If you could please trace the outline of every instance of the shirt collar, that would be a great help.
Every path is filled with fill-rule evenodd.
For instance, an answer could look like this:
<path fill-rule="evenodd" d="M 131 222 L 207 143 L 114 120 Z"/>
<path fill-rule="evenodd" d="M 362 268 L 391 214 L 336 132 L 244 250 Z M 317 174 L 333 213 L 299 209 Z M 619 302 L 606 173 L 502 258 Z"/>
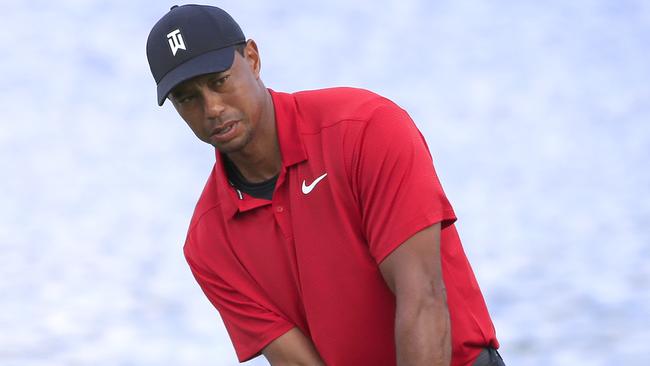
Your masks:
<path fill-rule="evenodd" d="M 282 159 L 282 165 L 286 168 L 309 159 L 304 149 L 302 137 L 299 128 L 302 121 L 293 94 L 277 92 L 269 89 L 273 101 L 275 113 L 276 126 Z"/>
<path fill-rule="evenodd" d="M 308 159 L 304 148 L 299 126 L 301 118 L 292 94 L 278 92 L 268 89 L 271 95 L 274 107 L 275 121 L 283 167 L 277 183 L 283 182 L 282 177 L 290 167 Z M 225 213 L 230 219 L 238 212 L 243 212 L 270 204 L 269 200 L 258 199 L 239 192 L 228 180 L 224 160 L 219 151 L 215 150 L 216 156 L 216 161 L 214 170 L 219 200 Z"/>

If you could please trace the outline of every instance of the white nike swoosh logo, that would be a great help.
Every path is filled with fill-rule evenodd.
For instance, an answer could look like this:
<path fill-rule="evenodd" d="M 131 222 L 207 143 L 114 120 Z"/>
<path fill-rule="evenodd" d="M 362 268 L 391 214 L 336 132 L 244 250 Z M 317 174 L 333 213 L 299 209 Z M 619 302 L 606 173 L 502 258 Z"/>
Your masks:
<path fill-rule="evenodd" d="M 307 185 L 305 180 L 303 180 L 302 185 L 302 193 L 306 195 L 310 193 L 320 181 L 324 179 L 327 175 L 327 172 L 314 180 L 311 184 Z"/>

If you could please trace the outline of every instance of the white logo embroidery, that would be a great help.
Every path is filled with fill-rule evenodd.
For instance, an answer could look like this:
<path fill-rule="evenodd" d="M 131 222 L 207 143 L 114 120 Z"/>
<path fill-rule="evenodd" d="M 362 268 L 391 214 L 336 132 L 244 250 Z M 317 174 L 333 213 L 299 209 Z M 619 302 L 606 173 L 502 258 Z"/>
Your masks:
<path fill-rule="evenodd" d="M 310 193 L 320 181 L 324 179 L 327 175 L 327 172 L 314 180 L 311 184 L 307 185 L 305 180 L 303 180 L 302 185 L 302 193 L 306 195 Z"/>
<path fill-rule="evenodd" d="M 179 49 L 186 50 L 186 45 L 185 47 L 184 41 L 179 29 L 177 29 L 167 34 L 168 41 L 174 57 Z"/>

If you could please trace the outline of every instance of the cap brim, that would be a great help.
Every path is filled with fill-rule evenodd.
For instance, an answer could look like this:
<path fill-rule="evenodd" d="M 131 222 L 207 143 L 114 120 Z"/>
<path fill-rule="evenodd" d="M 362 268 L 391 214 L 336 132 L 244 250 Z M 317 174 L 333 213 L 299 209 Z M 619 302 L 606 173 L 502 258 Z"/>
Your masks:
<path fill-rule="evenodd" d="M 235 46 L 230 46 L 224 48 L 208 52 L 193 58 L 176 67 L 163 77 L 157 85 L 157 96 L 159 106 L 162 106 L 170 91 L 177 85 L 194 77 L 205 74 L 225 71 L 231 67 L 234 60 Z"/>

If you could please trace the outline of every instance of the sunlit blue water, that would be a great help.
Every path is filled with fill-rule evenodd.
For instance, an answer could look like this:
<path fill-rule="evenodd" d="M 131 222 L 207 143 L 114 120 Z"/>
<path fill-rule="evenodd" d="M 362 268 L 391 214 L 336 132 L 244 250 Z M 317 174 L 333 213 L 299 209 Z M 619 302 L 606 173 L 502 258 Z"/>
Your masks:
<path fill-rule="evenodd" d="M 481 2 L 463 1 L 330 1 L 314 5 L 285 1 L 219 2 L 239 20 L 247 35 L 257 40 L 263 59 L 263 80 L 274 90 L 291 91 L 337 85 L 359 86 L 380 92 L 406 108 L 426 135 L 443 185 L 459 217 L 458 228 L 487 300 L 508 365 L 646 365 L 650 360 L 650 168 L 650 5 L 642 1 L 508 1 Z M 0 58 L 0 251 L 0 365 L 236 365 L 235 356 L 220 319 L 192 279 L 181 252 L 188 221 L 213 159 L 212 151 L 199 143 L 169 105 L 158 109 L 144 49 L 149 29 L 169 6 L 152 2 L 50 1 L 4 3 Z M 266 365 L 260 358 L 250 365 Z"/>

